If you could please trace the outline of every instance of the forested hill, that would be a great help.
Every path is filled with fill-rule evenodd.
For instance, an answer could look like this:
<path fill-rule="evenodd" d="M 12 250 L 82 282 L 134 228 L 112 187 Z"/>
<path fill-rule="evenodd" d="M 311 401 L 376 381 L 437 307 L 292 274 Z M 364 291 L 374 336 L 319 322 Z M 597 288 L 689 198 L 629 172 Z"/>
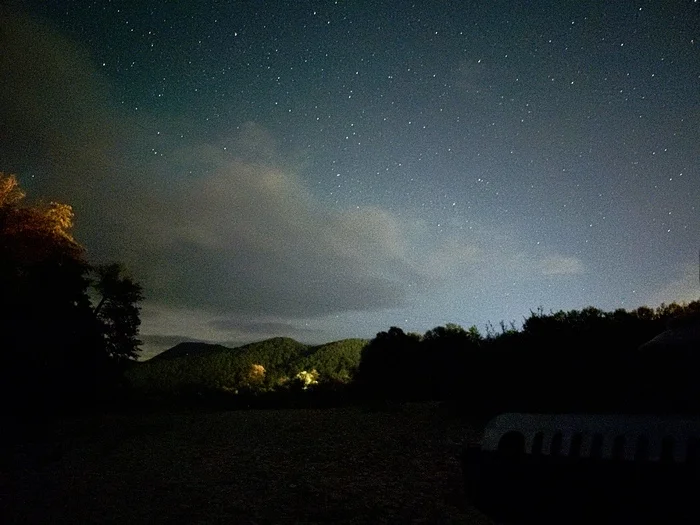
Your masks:
<path fill-rule="evenodd" d="M 306 345 L 290 338 L 278 337 L 234 348 L 212 344 L 193 342 L 181 343 L 145 362 L 135 364 L 126 375 L 132 385 L 145 391 L 175 391 L 189 387 L 234 390 L 254 384 L 271 387 L 292 379 L 302 372 L 316 371 L 318 380 L 340 381 L 345 382 L 349 381 L 355 368 L 359 365 L 361 351 L 368 341 L 361 339 L 348 339 L 317 346 Z"/>

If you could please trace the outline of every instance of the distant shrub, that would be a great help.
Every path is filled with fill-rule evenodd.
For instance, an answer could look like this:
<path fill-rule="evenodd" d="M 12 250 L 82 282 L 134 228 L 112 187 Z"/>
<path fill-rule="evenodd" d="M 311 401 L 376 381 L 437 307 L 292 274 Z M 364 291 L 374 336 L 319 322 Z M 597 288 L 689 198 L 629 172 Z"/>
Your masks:
<path fill-rule="evenodd" d="M 314 369 L 310 371 L 302 370 L 296 375 L 294 379 L 299 382 L 304 390 L 308 389 L 311 385 L 315 385 L 319 383 L 318 378 L 319 378 L 319 374 L 317 370 Z"/>

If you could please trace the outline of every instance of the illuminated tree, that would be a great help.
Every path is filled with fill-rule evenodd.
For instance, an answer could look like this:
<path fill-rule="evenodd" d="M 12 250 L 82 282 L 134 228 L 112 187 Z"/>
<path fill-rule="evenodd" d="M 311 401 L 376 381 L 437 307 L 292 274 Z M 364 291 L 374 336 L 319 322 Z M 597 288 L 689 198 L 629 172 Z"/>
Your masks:
<path fill-rule="evenodd" d="M 264 379 L 266 371 L 263 365 L 259 364 L 252 364 L 249 370 L 248 378 L 250 382 L 261 383 Z"/>
<path fill-rule="evenodd" d="M 18 181 L 14 175 L 6 175 L 0 172 L 0 208 L 16 204 L 24 198 L 25 194 L 19 187 Z"/>
<path fill-rule="evenodd" d="M 310 371 L 302 370 L 296 375 L 294 379 L 301 385 L 302 389 L 306 390 L 312 385 L 318 384 L 319 372 L 314 369 Z"/>

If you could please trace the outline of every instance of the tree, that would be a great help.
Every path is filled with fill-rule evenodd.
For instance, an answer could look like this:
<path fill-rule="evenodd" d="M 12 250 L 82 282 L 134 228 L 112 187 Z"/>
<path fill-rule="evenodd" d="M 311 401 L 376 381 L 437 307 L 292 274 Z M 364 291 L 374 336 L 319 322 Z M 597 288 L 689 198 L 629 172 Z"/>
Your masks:
<path fill-rule="evenodd" d="M 90 337 L 90 331 L 81 326 L 89 317 L 89 300 L 86 289 L 84 250 L 71 236 L 73 213 L 69 206 L 56 203 L 29 206 L 24 203 L 25 195 L 14 176 L 0 175 L 0 349 L 2 361 L 2 387 L 12 391 L 20 387 L 33 394 L 61 390 L 63 381 L 68 385 L 76 385 L 72 378 L 66 379 L 67 373 L 77 367 L 69 359 L 85 347 L 83 339 Z"/>
<path fill-rule="evenodd" d="M 406 400 L 420 398 L 423 394 L 423 385 L 422 364 L 420 360 L 420 336 L 416 334 L 406 334 L 398 327 L 392 327 L 386 332 L 380 332 L 363 348 L 356 378 L 357 384 L 363 393 L 380 399 L 397 400 Z"/>
<path fill-rule="evenodd" d="M 95 287 L 101 294 L 100 305 L 93 307 L 90 299 L 91 267 L 86 260 L 84 248 L 72 237 L 74 210 L 68 205 L 54 202 L 28 204 L 15 176 L 0 173 L 0 395 L 0 403 L 8 406 L 16 399 L 49 409 L 51 404 L 69 404 L 88 397 L 104 380 L 104 373 L 116 362 L 133 358 L 138 344 L 138 302 L 141 298 L 141 288 L 133 280 L 121 277 L 119 268 L 112 265 L 95 269 L 98 279 Z"/>
<path fill-rule="evenodd" d="M 431 397 L 443 400 L 454 395 L 462 389 L 466 378 L 473 374 L 475 362 L 478 357 L 477 352 L 483 339 L 475 326 L 470 327 L 468 331 L 459 325 L 451 323 L 442 326 L 436 327 L 426 332 L 421 343 L 425 374 L 429 376 Z"/>
<path fill-rule="evenodd" d="M 25 194 L 19 187 L 18 181 L 14 175 L 5 175 L 4 173 L 0 173 L 0 209 L 16 204 L 22 200 L 25 196 Z"/>
<path fill-rule="evenodd" d="M 100 324 L 107 355 L 119 363 L 137 358 L 141 342 L 138 338 L 140 319 L 139 315 L 140 311 L 139 303 L 143 298 L 142 287 L 131 278 L 124 275 L 124 268 L 118 262 L 95 267 L 94 272 L 97 276 L 94 286 L 100 297 L 98 304 L 94 307 L 94 314 Z"/>

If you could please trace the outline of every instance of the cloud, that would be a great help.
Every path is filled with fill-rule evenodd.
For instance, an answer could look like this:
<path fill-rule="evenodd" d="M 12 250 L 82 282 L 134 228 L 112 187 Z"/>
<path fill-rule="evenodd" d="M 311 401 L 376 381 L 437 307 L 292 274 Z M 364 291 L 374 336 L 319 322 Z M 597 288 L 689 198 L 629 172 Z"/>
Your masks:
<path fill-rule="evenodd" d="M 693 264 L 688 264 L 681 270 L 677 276 L 661 286 L 649 295 L 648 300 L 645 304 L 651 306 L 657 306 L 663 303 L 669 304 L 674 302 L 681 303 L 687 303 L 700 300 L 700 285 L 698 281 L 698 267 Z"/>
<path fill-rule="evenodd" d="M 141 338 L 144 343 L 144 352 L 142 358 L 146 359 L 181 342 L 193 341 L 222 344 L 231 347 L 236 347 L 251 342 L 279 336 L 290 337 L 309 344 L 320 344 L 328 341 L 328 334 L 318 328 L 318 323 L 302 320 L 287 320 L 283 318 L 258 315 L 232 314 L 218 315 L 199 309 L 176 307 L 149 302 L 145 304 L 141 315 L 146 332 Z"/>
<path fill-rule="evenodd" d="M 475 241 L 461 238 L 454 237 L 444 241 L 428 254 L 425 262 L 426 266 L 425 271 L 435 276 L 441 276 L 444 278 L 449 278 L 455 275 L 482 265 L 487 254 L 485 249 L 477 244 Z"/>
<path fill-rule="evenodd" d="M 326 210 L 313 198 L 295 173 L 264 164 L 249 164 L 204 145 L 192 153 L 193 164 L 204 163 L 214 167 L 210 173 L 182 182 L 162 197 L 163 204 L 147 213 L 147 229 L 134 225 L 135 234 L 142 237 L 142 250 L 131 262 L 152 286 L 154 299 L 184 307 L 197 307 L 220 313 L 225 312 L 254 313 L 299 318 L 349 310 L 399 306 L 405 297 L 400 272 L 409 270 L 403 258 L 403 244 L 397 223 L 387 212 L 373 208 L 337 212 Z"/>
<path fill-rule="evenodd" d="M 282 321 L 254 319 L 247 319 L 240 317 L 218 317 L 209 322 L 209 325 L 216 329 L 236 334 L 245 334 L 246 338 L 255 335 L 260 337 L 285 336 L 303 339 L 319 335 L 319 330 L 315 329 L 300 327 L 292 323 Z"/>
<path fill-rule="evenodd" d="M 581 260 L 577 258 L 558 255 L 550 255 L 540 260 L 537 265 L 542 275 L 548 276 L 569 275 L 576 275 L 585 273 L 585 268 Z"/>
<path fill-rule="evenodd" d="M 122 130 L 106 103 L 109 91 L 106 82 L 91 64 L 87 51 L 63 36 L 50 25 L 36 21 L 21 15 L 0 11 L 2 30 L 0 34 L 0 74 L 4 80 L 0 86 L 0 114 L 3 124 L 0 134 L 4 164 L 34 170 L 37 174 L 44 171 L 61 173 L 61 178 L 53 177 L 43 185 L 54 194 L 70 191 L 73 197 L 77 188 L 89 190 L 94 179 L 100 177 L 110 162 L 109 154 Z M 76 180 L 81 180 L 81 185 L 72 184 Z"/>
<path fill-rule="evenodd" d="M 148 303 L 188 311 L 196 310 L 219 316 L 301 319 L 348 311 L 398 307 L 406 302 L 405 276 L 414 272 L 405 255 L 406 247 L 401 225 L 389 212 L 377 207 L 334 211 L 323 206 L 306 187 L 298 171 L 300 167 L 289 162 L 265 128 L 254 122 L 243 123 L 237 132 L 215 142 L 199 138 L 182 140 L 173 133 L 156 134 L 173 126 L 146 114 L 138 118 L 115 109 L 107 82 L 100 75 L 88 53 L 48 25 L 6 12 L 3 16 L 0 119 L 5 123 L 2 146 L 3 171 L 18 171 L 30 194 L 71 203 L 76 211 L 76 236 L 87 246 L 91 260 L 123 260 L 144 286 Z M 144 330 L 149 331 L 150 320 L 144 318 Z M 27 178 L 26 173 L 37 174 L 35 181 Z"/>
<path fill-rule="evenodd" d="M 156 335 L 152 334 L 143 336 L 144 342 L 150 346 L 155 347 L 163 347 L 163 349 L 170 348 L 182 342 L 202 342 L 201 340 L 192 338 L 187 336 L 173 335 Z"/>
<path fill-rule="evenodd" d="M 475 234 L 447 237 L 424 257 L 423 271 L 432 275 L 434 279 L 452 280 L 456 276 L 481 276 L 491 282 L 508 277 L 521 279 L 527 276 L 541 276 L 578 275 L 585 273 L 585 267 L 582 261 L 576 257 L 561 255 L 552 250 L 548 255 L 542 256 L 523 246 L 515 235 L 506 233 L 509 229 L 506 225 L 498 229 L 479 226 Z"/>

